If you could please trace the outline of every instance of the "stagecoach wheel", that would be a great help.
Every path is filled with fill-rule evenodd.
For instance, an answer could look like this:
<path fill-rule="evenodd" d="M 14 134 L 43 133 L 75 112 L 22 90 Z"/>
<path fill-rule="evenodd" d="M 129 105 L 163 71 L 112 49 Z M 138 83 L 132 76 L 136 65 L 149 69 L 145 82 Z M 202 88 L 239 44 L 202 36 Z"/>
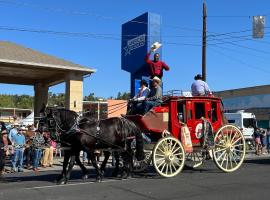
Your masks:
<path fill-rule="evenodd" d="M 201 151 L 194 151 L 190 153 L 186 153 L 185 166 L 189 167 L 190 168 L 196 168 L 202 165 L 205 158 L 205 157 L 204 153 L 208 153 L 206 152 L 204 152 L 200 150 Z"/>
<path fill-rule="evenodd" d="M 147 169 L 151 162 L 152 151 L 149 151 L 145 150 L 145 159 L 141 161 L 137 161 L 136 157 L 134 155 L 133 164 L 133 172 L 137 173 L 145 171 Z"/>
<path fill-rule="evenodd" d="M 236 127 L 232 125 L 225 125 L 218 130 L 215 136 L 214 141 L 213 157 L 214 161 L 218 168 L 224 171 L 225 172 L 232 172 L 238 169 L 242 164 L 244 160 L 246 149 L 245 144 L 245 140 L 240 130 Z"/>
<path fill-rule="evenodd" d="M 175 176 L 179 173 L 180 173 L 183 168 L 185 161 L 185 153 L 182 145 L 178 139 L 168 136 L 170 137 L 161 138 L 155 146 L 153 150 L 153 164 L 157 172 L 162 176 L 167 177 L 171 177 Z"/>

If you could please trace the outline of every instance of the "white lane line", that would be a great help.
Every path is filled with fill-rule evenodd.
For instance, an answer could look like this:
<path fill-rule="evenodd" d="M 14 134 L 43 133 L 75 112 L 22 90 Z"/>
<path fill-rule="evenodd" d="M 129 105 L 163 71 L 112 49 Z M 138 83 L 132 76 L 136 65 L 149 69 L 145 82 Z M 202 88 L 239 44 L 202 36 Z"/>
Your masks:
<path fill-rule="evenodd" d="M 59 185 L 55 185 L 41 186 L 37 187 L 23 188 L 27 190 L 36 189 L 44 189 L 49 188 L 64 187 L 72 186 L 81 185 L 93 184 L 94 183 L 99 184 L 111 182 L 121 181 L 125 181 L 129 179 L 123 179 L 121 180 L 109 180 L 103 181 L 99 183 L 95 182 L 96 181 L 91 182 L 77 183 L 69 184 Z"/>

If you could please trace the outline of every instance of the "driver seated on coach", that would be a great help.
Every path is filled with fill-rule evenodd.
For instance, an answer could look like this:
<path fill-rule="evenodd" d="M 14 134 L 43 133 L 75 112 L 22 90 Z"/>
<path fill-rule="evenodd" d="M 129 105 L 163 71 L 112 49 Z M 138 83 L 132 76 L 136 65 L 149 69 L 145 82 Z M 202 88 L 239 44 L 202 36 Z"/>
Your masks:
<path fill-rule="evenodd" d="M 128 114 L 138 114 L 139 112 L 139 108 L 140 108 L 142 103 L 148 96 L 150 92 L 150 89 L 148 88 L 148 84 L 145 80 L 141 80 L 140 85 L 140 89 L 137 95 L 133 97 L 133 98 L 129 100 L 128 110 Z"/>
<path fill-rule="evenodd" d="M 151 90 L 147 98 L 142 103 L 140 109 L 140 113 L 143 115 L 148 112 L 151 108 L 161 104 L 162 102 L 162 88 L 160 87 L 161 83 L 161 81 L 156 75 L 152 80 L 152 85 Z"/>

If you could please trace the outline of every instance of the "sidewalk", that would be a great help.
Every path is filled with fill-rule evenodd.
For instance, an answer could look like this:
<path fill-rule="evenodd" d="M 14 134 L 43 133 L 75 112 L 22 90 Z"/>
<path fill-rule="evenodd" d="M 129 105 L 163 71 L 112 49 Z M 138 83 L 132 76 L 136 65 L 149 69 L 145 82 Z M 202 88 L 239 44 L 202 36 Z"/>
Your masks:
<path fill-rule="evenodd" d="M 39 167 L 39 172 L 49 171 L 62 170 L 63 158 L 64 157 L 55 157 L 54 159 L 54 163 L 53 167 L 49 167 L 43 168 L 45 167 Z M 257 155 L 253 152 L 248 152 L 247 154 L 246 152 L 245 160 L 253 160 L 266 159 L 270 159 L 270 154 L 267 154 Z M 6 172 L 6 173 L 10 173 L 11 165 L 10 166 L 10 161 L 7 161 L 6 168 L 5 166 Z M 24 172 L 31 172 L 35 173 L 32 169 L 24 169 Z M 74 167 L 74 169 L 79 169 L 79 166 L 75 164 Z M 84 165 L 88 168 L 93 168 L 92 165 Z M 111 162 L 111 159 L 109 159 L 108 164 L 112 163 Z M 103 157 L 101 157 L 101 162 L 103 159 Z M 18 173 L 20 172 L 16 172 L 14 173 Z"/>

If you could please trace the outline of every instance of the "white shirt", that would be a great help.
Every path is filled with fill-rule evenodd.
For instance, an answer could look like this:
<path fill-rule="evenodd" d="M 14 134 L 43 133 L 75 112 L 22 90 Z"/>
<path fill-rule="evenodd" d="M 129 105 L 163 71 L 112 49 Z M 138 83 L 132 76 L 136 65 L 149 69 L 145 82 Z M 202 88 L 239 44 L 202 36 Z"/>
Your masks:
<path fill-rule="evenodd" d="M 142 101 L 146 99 L 144 98 L 147 98 L 150 92 L 150 89 L 147 87 L 143 87 L 142 89 L 141 87 L 138 93 L 133 99 L 138 101 Z"/>
<path fill-rule="evenodd" d="M 207 83 L 201 80 L 195 80 L 192 84 L 191 89 L 193 97 L 194 96 L 202 96 L 212 94 L 209 87 Z"/>

